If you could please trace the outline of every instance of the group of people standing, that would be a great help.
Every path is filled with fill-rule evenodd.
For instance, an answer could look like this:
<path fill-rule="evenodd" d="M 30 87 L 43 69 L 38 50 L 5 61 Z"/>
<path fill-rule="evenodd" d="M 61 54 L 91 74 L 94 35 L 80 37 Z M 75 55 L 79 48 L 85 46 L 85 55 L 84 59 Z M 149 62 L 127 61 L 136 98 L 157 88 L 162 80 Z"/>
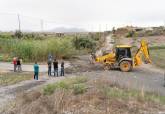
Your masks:
<path fill-rule="evenodd" d="M 53 71 L 54 75 L 55 76 L 59 76 L 58 72 L 59 74 L 59 70 L 58 65 L 59 67 L 58 62 L 55 58 L 53 62 L 52 61 L 51 59 L 47 61 L 49 62 L 47 63 L 48 65 L 48 76 L 51 76 L 52 74 L 51 75 L 52 71 L 52 63 L 53 63 L 54 73 Z M 62 61 L 61 64 L 60 76 L 64 76 L 64 61 Z"/>
<path fill-rule="evenodd" d="M 52 65 L 53 63 L 54 72 L 53 70 L 54 76 L 57 76 L 58 78 L 59 74 L 59 70 L 60 72 L 60 76 L 64 76 L 64 62 L 62 59 L 60 70 L 59 69 L 59 65 L 57 60 L 55 58 L 52 62 L 52 56 L 48 56 L 48 63 L 47 61 L 48 67 L 48 76 L 51 76 L 52 74 Z M 17 71 L 19 72 L 22 71 L 22 65 L 21 67 L 22 63 L 22 59 L 17 57 L 14 57 L 13 60 L 14 68 L 14 72 L 18 72 Z M 36 61 L 33 67 L 34 67 L 34 79 L 38 80 L 39 70 L 39 66 L 37 62 Z"/>
<path fill-rule="evenodd" d="M 52 74 L 52 62 L 53 64 L 54 72 L 53 72 L 55 77 L 56 75 L 58 78 L 59 74 L 59 70 L 58 66 L 59 68 L 58 62 L 55 58 L 53 62 L 51 61 L 53 60 L 49 59 L 47 65 L 48 63 L 48 76 L 51 76 Z M 38 80 L 39 70 L 39 64 L 38 66 L 37 62 L 35 62 L 34 67 L 34 79 L 37 80 Z M 64 61 L 61 62 L 60 76 L 64 76 Z"/>
<path fill-rule="evenodd" d="M 14 57 L 13 60 L 14 68 L 14 72 L 18 71 L 19 72 L 23 71 L 22 70 L 22 59 L 17 57 Z"/>

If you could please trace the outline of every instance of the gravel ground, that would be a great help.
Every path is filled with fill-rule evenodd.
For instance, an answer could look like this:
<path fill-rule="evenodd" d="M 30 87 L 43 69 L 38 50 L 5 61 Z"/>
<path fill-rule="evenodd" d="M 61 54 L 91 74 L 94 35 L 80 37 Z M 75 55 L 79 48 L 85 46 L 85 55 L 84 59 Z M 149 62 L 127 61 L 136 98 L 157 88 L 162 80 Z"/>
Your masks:
<path fill-rule="evenodd" d="M 87 56 L 83 56 L 82 58 L 81 56 L 81 62 L 80 60 L 73 62 L 76 63 L 75 68 L 78 72 L 79 69 L 79 71 L 78 75 L 83 75 L 90 76 L 93 78 L 97 78 L 103 76 L 103 77 L 105 76 L 109 77 L 110 80 L 118 83 L 129 88 L 131 88 L 141 90 L 143 89 L 145 91 L 152 92 L 165 96 L 164 77 L 164 71 L 155 67 L 152 65 L 146 64 L 142 64 L 144 65 L 135 68 L 130 72 L 122 72 L 119 70 L 111 70 L 107 71 L 103 70 L 103 67 L 99 64 L 97 64 L 93 65 L 86 62 L 84 62 L 88 60 L 88 58 Z M 81 69 L 83 68 L 83 63 L 85 69 Z M 80 69 L 77 68 L 78 65 Z M 74 72 L 74 67 L 73 70 Z M 80 64 L 78 64 L 79 62 Z M 79 65 L 81 64 L 81 66 Z"/>
<path fill-rule="evenodd" d="M 142 90 L 150 92 L 153 92 L 157 94 L 165 96 L 165 95 L 164 78 L 162 73 L 154 72 L 149 72 L 147 70 L 138 68 L 134 70 L 134 71 L 126 73 L 118 71 L 95 71 L 83 73 L 85 74 L 83 75 L 92 76 L 92 78 L 97 78 L 102 76 L 104 79 L 104 75 L 105 76 L 113 82 L 115 82 L 121 85 L 122 86 L 129 88 L 137 89 L 138 90 Z"/>

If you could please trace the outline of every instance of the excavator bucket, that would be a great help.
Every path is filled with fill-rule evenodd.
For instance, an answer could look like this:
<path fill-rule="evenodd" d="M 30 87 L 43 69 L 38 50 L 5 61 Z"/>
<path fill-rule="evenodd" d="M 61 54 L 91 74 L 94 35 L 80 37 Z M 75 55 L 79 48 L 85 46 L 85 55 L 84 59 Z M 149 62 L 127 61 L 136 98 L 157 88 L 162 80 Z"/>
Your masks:
<path fill-rule="evenodd" d="M 151 61 L 148 47 L 148 42 L 147 44 L 146 40 L 142 39 L 141 42 L 141 47 L 145 57 L 146 58 L 145 61 L 146 64 L 151 63 Z"/>

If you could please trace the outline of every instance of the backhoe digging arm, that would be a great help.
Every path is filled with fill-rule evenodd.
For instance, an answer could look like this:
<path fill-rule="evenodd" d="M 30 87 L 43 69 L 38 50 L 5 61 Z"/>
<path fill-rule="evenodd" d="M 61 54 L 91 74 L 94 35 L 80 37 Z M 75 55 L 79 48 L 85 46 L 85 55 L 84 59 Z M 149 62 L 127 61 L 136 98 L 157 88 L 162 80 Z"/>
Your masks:
<path fill-rule="evenodd" d="M 142 54 L 143 54 L 145 58 L 145 63 L 151 63 L 151 60 L 149 54 L 148 46 L 147 42 L 143 39 L 142 41 L 141 39 L 141 46 L 138 50 L 134 57 L 134 66 L 138 66 L 142 64 L 142 58 L 141 60 Z"/>

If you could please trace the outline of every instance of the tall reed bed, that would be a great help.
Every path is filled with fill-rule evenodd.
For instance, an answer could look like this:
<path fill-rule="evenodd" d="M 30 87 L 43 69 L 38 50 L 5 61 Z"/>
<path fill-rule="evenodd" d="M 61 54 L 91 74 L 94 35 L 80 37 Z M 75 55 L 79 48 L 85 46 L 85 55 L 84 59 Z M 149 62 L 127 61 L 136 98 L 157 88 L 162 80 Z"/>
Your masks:
<path fill-rule="evenodd" d="M 3 53 L 8 54 L 13 57 L 14 56 L 20 57 L 24 59 L 24 61 L 43 61 L 47 60 L 47 57 L 50 52 L 54 57 L 61 58 L 69 58 L 76 54 L 76 51 L 72 43 L 72 38 L 50 38 L 52 39 L 38 40 L 27 40 L 9 39 L 0 39 L 0 52 Z"/>

